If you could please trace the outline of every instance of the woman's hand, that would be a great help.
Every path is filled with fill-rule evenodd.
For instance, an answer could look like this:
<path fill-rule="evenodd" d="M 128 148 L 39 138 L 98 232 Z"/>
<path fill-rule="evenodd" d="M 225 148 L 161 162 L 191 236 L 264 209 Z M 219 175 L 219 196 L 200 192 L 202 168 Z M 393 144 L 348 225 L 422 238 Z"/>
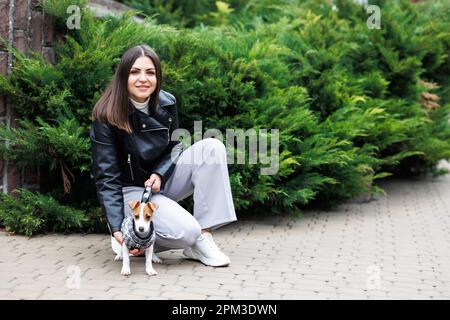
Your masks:
<path fill-rule="evenodd" d="M 161 183 L 162 182 L 161 178 L 158 174 L 154 173 L 153 173 L 148 180 L 145 181 L 144 186 L 145 187 L 153 185 L 152 186 L 152 192 L 155 193 L 159 192 L 160 191 Z"/>
<path fill-rule="evenodd" d="M 113 236 L 121 246 L 123 243 L 123 235 L 121 231 L 117 231 L 113 233 Z"/>
<path fill-rule="evenodd" d="M 119 243 L 121 246 L 123 243 L 123 235 L 121 231 L 115 231 L 113 235 L 114 237 Z M 133 249 L 134 250 L 129 250 L 129 254 L 130 253 L 135 256 L 142 254 L 146 251 L 145 250 Z"/>

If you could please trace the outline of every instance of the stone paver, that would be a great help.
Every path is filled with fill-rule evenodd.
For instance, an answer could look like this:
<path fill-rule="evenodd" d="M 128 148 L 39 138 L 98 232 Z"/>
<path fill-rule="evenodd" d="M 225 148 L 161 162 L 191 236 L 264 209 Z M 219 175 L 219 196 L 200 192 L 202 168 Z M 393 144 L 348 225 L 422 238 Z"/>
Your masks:
<path fill-rule="evenodd" d="M 113 261 L 113 256 L 108 235 L 51 234 L 31 237 L 12 236 L 0 231 L 0 299 L 309 299 L 450 299 L 450 174 L 439 178 L 405 179 L 390 179 L 380 183 L 389 196 L 379 196 L 371 202 L 362 204 L 350 203 L 344 204 L 331 211 L 306 211 L 301 218 L 288 217 L 246 218 L 215 231 L 215 240 L 231 258 L 232 264 L 227 268 L 212 268 L 182 258 L 181 250 L 174 250 L 160 254 L 165 263 L 154 267 L 159 273 L 155 278 L 145 275 L 144 258 L 131 258 L 132 275 L 128 278 L 120 275 L 121 263 Z"/>

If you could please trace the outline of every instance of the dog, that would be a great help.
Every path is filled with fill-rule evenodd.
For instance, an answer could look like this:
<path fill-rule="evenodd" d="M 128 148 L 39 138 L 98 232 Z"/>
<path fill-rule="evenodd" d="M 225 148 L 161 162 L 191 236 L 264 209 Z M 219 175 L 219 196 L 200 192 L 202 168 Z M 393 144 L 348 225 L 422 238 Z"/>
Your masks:
<path fill-rule="evenodd" d="M 153 249 L 156 236 L 152 220 L 154 213 L 159 207 L 156 203 L 152 202 L 133 200 L 128 203 L 128 204 L 132 210 L 132 215 L 124 218 L 121 226 L 121 230 L 123 237 L 122 251 L 115 258 L 116 261 L 121 260 L 123 261 L 121 272 L 122 275 L 127 276 L 131 274 L 130 265 L 129 250 L 136 249 L 145 249 L 145 259 L 146 273 L 151 276 L 157 275 L 157 273 L 152 266 L 152 262 L 158 263 L 162 263 L 161 259 L 154 254 Z"/>

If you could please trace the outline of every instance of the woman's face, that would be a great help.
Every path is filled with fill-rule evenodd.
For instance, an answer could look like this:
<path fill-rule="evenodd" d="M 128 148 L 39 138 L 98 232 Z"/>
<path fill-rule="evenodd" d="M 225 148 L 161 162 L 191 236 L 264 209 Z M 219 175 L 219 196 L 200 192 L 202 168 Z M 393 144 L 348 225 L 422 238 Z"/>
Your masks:
<path fill-rule="evenodd" d="M 143 56 L 136 59 L 130 71 L 128 79 L 128 90 L 130 97 L 134 100 L 138 102 L 143 102 L 155 91 L 157 84 L 156 70 L 153 62 L 148 56 Z"/>

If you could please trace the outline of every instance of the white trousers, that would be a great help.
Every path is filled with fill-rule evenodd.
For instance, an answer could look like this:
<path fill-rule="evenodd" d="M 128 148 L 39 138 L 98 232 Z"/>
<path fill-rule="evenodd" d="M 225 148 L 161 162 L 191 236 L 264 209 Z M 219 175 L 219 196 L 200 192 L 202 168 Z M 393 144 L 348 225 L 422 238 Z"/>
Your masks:
<path fill-rule="evenodd" d="M 182 249 L 194 244 L 201 233 L 201 229 L 209 228 L 213 230 L 237 220 L 231 190 L 227 165 L 226 147 L 219 139 L 207 138 L 195 143 L 182 152 L 173 172 L 160 193 L 153 194 L 151 200 L 159 205 L 154 215 L 153 220 L 156 236 L 154 251 L 159 252 L 174 249 Z M 133 200 L 140 200 L 145 187 L 132 186 L 123 188 L 125 215 L 131 215 L 131 210 L 128 203 Z M 194 204 L 193 215 L 177 203 L 193 194 Z M 120 250 L 120 246 L 112 237 L 112 246 L 114 251 Z"/>

